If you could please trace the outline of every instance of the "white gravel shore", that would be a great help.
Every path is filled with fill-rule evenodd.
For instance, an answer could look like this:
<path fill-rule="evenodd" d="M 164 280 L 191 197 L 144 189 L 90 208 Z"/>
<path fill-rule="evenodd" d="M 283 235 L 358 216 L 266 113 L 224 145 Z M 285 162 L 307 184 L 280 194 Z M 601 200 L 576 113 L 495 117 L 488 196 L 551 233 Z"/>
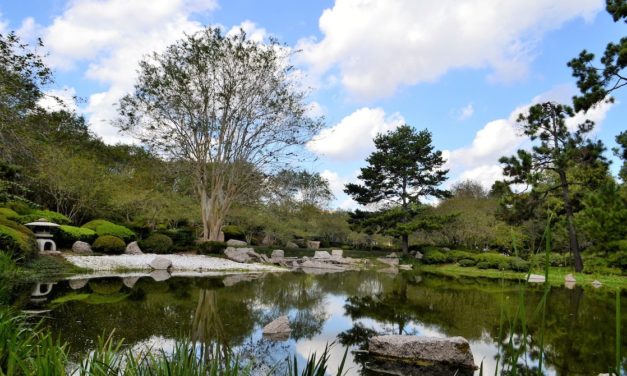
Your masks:
<path fill-rule="evenodd" d="M 238 263 L 227 259 L 197 255 L 186 255 L 170 254 L 166 255 L 148 254 L 140 255 L 117 255 L 95 256 L 64 255 L 65 259 L 76 266 L 97 271 L 144 270 L 149 271 L 153 269 L 149 265 L 155 257 L 162 257 L 170 260 L 172 263 L 171 271 L 193 271 L 197 272 L 212 271 L 236 271 L 259 272 L 276 272 L 287 271 L 287 269 L 277 267 L 269 265 Z"/>

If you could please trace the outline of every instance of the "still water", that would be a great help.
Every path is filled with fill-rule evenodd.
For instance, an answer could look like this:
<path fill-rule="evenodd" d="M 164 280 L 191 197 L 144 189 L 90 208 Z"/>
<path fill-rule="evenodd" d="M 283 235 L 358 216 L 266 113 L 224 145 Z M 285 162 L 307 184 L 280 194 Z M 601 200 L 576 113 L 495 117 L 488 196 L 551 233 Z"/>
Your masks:
<path fill-rule="evenodd" d="M 312 352 L 321 353 L 327 344 L 333 343 L 329 371 L 337 369 L 347 345 L 354 351 L 364 347 L 369 334 L 409 334 L 431 336 L 464 336 L 469 342 L 477 365 L 483 361 L 484 374 L 493 375 L 496 366 L 500 372 L 511 367 L 512 349 L 516 351 L 522 340 L 523 330 L 514 320 L 519 310 L 524 309 L 528 346 L 518 359 L 519 369 L 537 370 L 541 331 L 544 339 L 544 373 L 551 375 L 595 375 L 606 372 L 616 364 L 616 293 L 610 289 L 552 288 L 547 292 L 543 286 L 525 286 L 519 283 L 479 279 L 456 279 L 417 273 L 388 274 L 370 271 L 318 275 L 295 273 L 226 276 L 197 278 L 175 277 L 160 282 L 149 276 L 112 277 L 58 281 L 29 287 L 28 293 L 17 294 L 15 304 L 26 310 L 47 310 L 45 323 L 68 343 L 76 360 L 93 348 L 97 338 L 114 330 L 116 338 L 124 338 L 126 346 L 170 349 L 177 339 L 190 339 L 228 347 L 260 375 L 296 356 L 302 366 Z M 281 315 L 288 315 L 293 330 L 287 340 L 265 339 L 261 333 L 263 326 Z M 623 293 L 620 299 L 622 307 L 622 368 L 627 367 L 627 294 Z M 350 375 L 365 375 L 363 355 L 349 350 L 347 361 Z M 546 292 L 546 310 L 538 309 Z"/>

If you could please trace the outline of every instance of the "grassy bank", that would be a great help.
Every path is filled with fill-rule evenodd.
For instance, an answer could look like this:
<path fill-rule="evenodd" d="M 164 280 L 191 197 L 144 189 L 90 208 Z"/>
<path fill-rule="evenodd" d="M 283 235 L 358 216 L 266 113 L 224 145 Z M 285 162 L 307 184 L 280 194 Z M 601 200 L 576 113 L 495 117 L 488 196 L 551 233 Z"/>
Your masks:
<path fill-rule="evenodd" d="M 525 280 L 527 273 L 523 272 L 503 271 L 492 269 L 480 269 L 476 267 L 464 267 L 454 264 L 445 264 L 443 265 L 420 265 L 415 267 L 415 269 L 424 272 L 454 277 L 472 277 L 498 279 Z M 623 289 L 627 288 L 627 277 L 614 275 L 587 274 L 579 273 L 575 273 L 568 268 L 551 267 L 549 271 L 549 277 L 548 281 L 551 285 L 560 286 L 564 285 L 565 277 L 568 273 L 575 276 L 577 285 L 585 287 L 592 287 L 591 283 L 596 280 L 602 283 L 604 288 L 619 288 Z M 544 275 L 544 270 L 540 269 L 532 271 L 533 274 Z"/>

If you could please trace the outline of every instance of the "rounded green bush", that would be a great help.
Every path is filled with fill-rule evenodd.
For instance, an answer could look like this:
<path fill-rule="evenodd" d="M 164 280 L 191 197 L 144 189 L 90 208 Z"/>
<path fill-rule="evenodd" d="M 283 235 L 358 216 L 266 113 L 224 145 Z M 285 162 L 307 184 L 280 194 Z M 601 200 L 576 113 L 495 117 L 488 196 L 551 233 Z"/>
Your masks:
<path fill-rule="evenodd" d="M 490 269 L 491 267 L 490 263 L 485 261 L 481 261 L 476 264 L 477 268 L 482 269 Z"/>
<path fill-rule="evenodd" d="M 108 254 L 122 254 L 125 250 L 126 244 L 121 238 L 109 235 L 104 235 L 98 237 L 92 245 L 94 251 L 103 253 Z"/>
<path fill-rule="evenodd" d="M 530 263 L 518 257 L 513 257 L 510 261 L 510 266 L 511 270 L 521 272 L 525 272 L 529 271 L 530 267 Z"/>
<path fill-rule="evenodd" d="M 222 232 L 224 233 L 224 237 L 225 241 L 232 239 L 241 240 L 245 240 L 245 235 L 244 231 L 239 228 L 238 226 L 232 225 L 227 225 L 222 227 Z"/>
<path fill-rule="evenodd" d="M 431 250 L 427 250 L 424 254 L 422 259 L 422 263 L 423 262 L 427 264 L 443 264 L 448 262 L 449 261 L 447 256 L 443 253 L 439 251 Z"/>
<path fill-rule="evenodd" d="M 70 219 L 66 216 L 60 213 L 48 210 L 39 210 L 33 209 L 28 214 L 20 216 L 20 222 L 25 223 L 33 222 L 38 221 L 41 219 L 45 219 L 47 221 L 59 224 L 67 224 L 71 223 Z"/>
<path fill-rule="evenodd" d="M 0 249 L 11 256 L 14 260 L 28 260 L 34 258 L 38 252 L 38 246 L 36 242 L 35 237 L 31 230 L 25 226 L 0 216 Z"/>
<path fill-rule="evenodd" d="M 131 230 L 124 226 L 118 225 L 108 221 L 102 219 L 98 219 L 89 222 L 80 227 L 91 229 L 96 232 L 97 236 L 109 235 L 117 237 L 122 239 L 126 242 L 132 241 L 136 237 L 135 233 Z"/>
<path fill-rule="evenodd" d="M 168 236 L 163 234 L 157 233 L 153 233 L 147 238 L 139 241 L 139 246 L 143 252 L 150 253 L 164 254 L 169 252 L 173 245 L 172 239 Z"/>
<path fill-rule="evenodd" d="M 77 241 L 81 241 L 91 243 L 95 240 L 97 236 L 96 232 L 88 228 L 78 227 L 67 225 L 61 225 L 58 229 L 56 239 L 59 247 L 64 248 L 69 248 Z"/>
<path fill-rule="evenodd" d="M 458 261 L 458 264 L 463 267 L 468 267 L 475 266 L 477 263 L 477 261 L 473 259 L 462 259 Z"/>
<path fill-rule="evenodd" d="M 205 241 L 207 242 L 198 243 L 195 247 L 199 254 L 220 254 L 227 248 L 226 243 L 222 242 L 214 241 Z"/>
<path fill-rule="evenodd" d="M 19 219 L 19 214 L 13 210 L 9 208 L 0 208 L 0 217 L 3 217 L 10 220 L 15 220 Z"/>
<path fill-rule="evenodd" d="M 30 213 L 33 209 L 30 206 L 30 205 L 25 202 L 21 201 L 9 201 L 11 202 L 7 202 L 4 206 L 14 211 L 20 215 L 26 215 Z"/>

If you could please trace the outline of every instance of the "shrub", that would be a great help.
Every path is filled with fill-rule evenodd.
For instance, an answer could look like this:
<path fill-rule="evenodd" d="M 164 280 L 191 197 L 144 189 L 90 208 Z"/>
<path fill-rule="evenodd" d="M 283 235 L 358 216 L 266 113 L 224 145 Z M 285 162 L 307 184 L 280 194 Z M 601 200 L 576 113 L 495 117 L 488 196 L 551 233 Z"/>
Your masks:
<path fill-rule="evenodd" d="M 509 266 L 511 257 L 503 255 L 496 253 L 482 253 L 484 254 L 479 254 L 474 257 L 478 262 L 477 267 L 481 263 L 485 263 L 490 266 L 487 268 L 498 269 L 500 270 L 504 268 L 509 270 Z"/>
<path fill-rule="evenodd" d="M 61 225 L 58 229 L 56 240 L 60 248 L 71 248 L 74 242 L 81 241 L 91 243 L 95 240 L 97 236 L 96 232 L 90 229 L 81 227 L 77 227 L 68 225 Z"/>
<path fill-rule="evenodd" d="M 530 267 L 530 263 L 518 257 L 513 257 L 510 261 L 510 263 L 509 268 L 514 271 L 525 272 L 529 271 Z"/>
<path fill-rule="evenodd" d="M 94 251 L 103 253 L 108 254 L 122 254 L 125 250 L 126 245 L 123 239 L 110 235 L 102 235 L 97 238 L 93 244 L 92 247 Z"/>
<path fill-rule="evenodd" d="M 21 201 L 9 201 L 11 202 L 7 202 L 4 206 L 16 212 L 17 214 L 22 215 L 26 215 L 30 213 L 33 209 L 25 202 Z"/>
<path fill-rule="evenodd" d="M 109 235 L 117 237 L 122 239 L 126 242 L 132 241 L 135 237 L 135 233 L 126 227 L 119 225 L 113 223 L 102 219 L 97 219 L 99 220 L 94 220 L 87 223 L 82 226 L 83 228 L 87 228 L 95 231 L 98 236 Z"/>
<path fill-rule="evenodd" d="M 458 261 L 458 264 L 463 267 L 468 267 L 475 266 L 477 263 L 477 261 L 473 259 L 462 259 Z"/>
<path fill-rule="evenodd" d="M 47 221 L 59 224 L 67 224 L 71 223 L 70 219 L 64 215 L 60 213 L 48 210 L 31 210 L 29 213 L 20 217 L 20 222 L 25 223 L 34 222 L 44 218 Z"/>
<path fill-rule="evenodd" d="M 614 267 L 619 268 L 622 270 L 627 270 L 627 251 L 619 251 L 610 255 L 608 259 L 608 265 Z"/>
<path fill-rule="evenodd" d="M 173 245 L 172 239 L 168 236 L 163 234 L 157 233 L 153 233 L 147 238 L 139 241 L 139 246 L 144 252 L 162 254 L 168 253 L 171 249 Z"/>
<path fill-rule="evenodd" d="M 550 266 L 557 267 L 562 267 L 569 266 L 571 262 L 571 258 L 569 254 L 550 253 L 549 258 L 549 262 Z M 532 256 L 529 260 L 535 265 L 544 266 L 545 262 L 546 255 L 543 253 L 539 253 Z"/>
<path fill-rule="evenodd" d="M 422 263 L 423 262 L 427 264 L 441 264 L 449 262 L 449 260 L 447 256 L 443 253 L 439 251 L 433 250 L 427 250 L 424 254 L 422 259 Z"/>
<path fill-rule="evenodd" d="M 482 269 L 489 269 L 491 268 L 491 264 L 490 263 L 485 261 L 481 261 L 476 264 L 477 268 Z"/>
<path fill-rule="evenodd" d="M 0 208 L 0 217 L 3 217 L 11 220 L 15 220 L 19 219 L 19 214 L 13 210 L 9 208 Z"/>
<path fill-rule="evenodd" d="M 473 253 L 465 251 L 461 251 L 455 250 L 453 251 L 447 252 L 448 256 L 448 258 L 452 261 L 457 262 L 464 259 L 468 259 L 473 260 L 476 255 Z"/>
<path fill-rule="evenodd" d="M 205 241 L 207 242 L 198 243 L 195 248 L 199 254 L 220 254 L 227 248 L 226 243 L 222 242 L 212 241 Z"/>
<path fill-rule="evenodd" d="M 224 234 L 224 240 L 226 241 L 232 239 L 241 240 L 245 240 L 245 234 L 243 230 L 241 230 L 238 226 L 232 225 L 227 225 L 222 227 L 222 231 Z"/>
<path fill-rule="evenodd" d="M 36 256 L 38 252 L 38 246 L 36 242 L 35 237 L 31 230 L 25 226 L 0 216 L 0 250 L 4 251 L 11 256 L 15 260 L 19 259 L 28 260 Z"/>

